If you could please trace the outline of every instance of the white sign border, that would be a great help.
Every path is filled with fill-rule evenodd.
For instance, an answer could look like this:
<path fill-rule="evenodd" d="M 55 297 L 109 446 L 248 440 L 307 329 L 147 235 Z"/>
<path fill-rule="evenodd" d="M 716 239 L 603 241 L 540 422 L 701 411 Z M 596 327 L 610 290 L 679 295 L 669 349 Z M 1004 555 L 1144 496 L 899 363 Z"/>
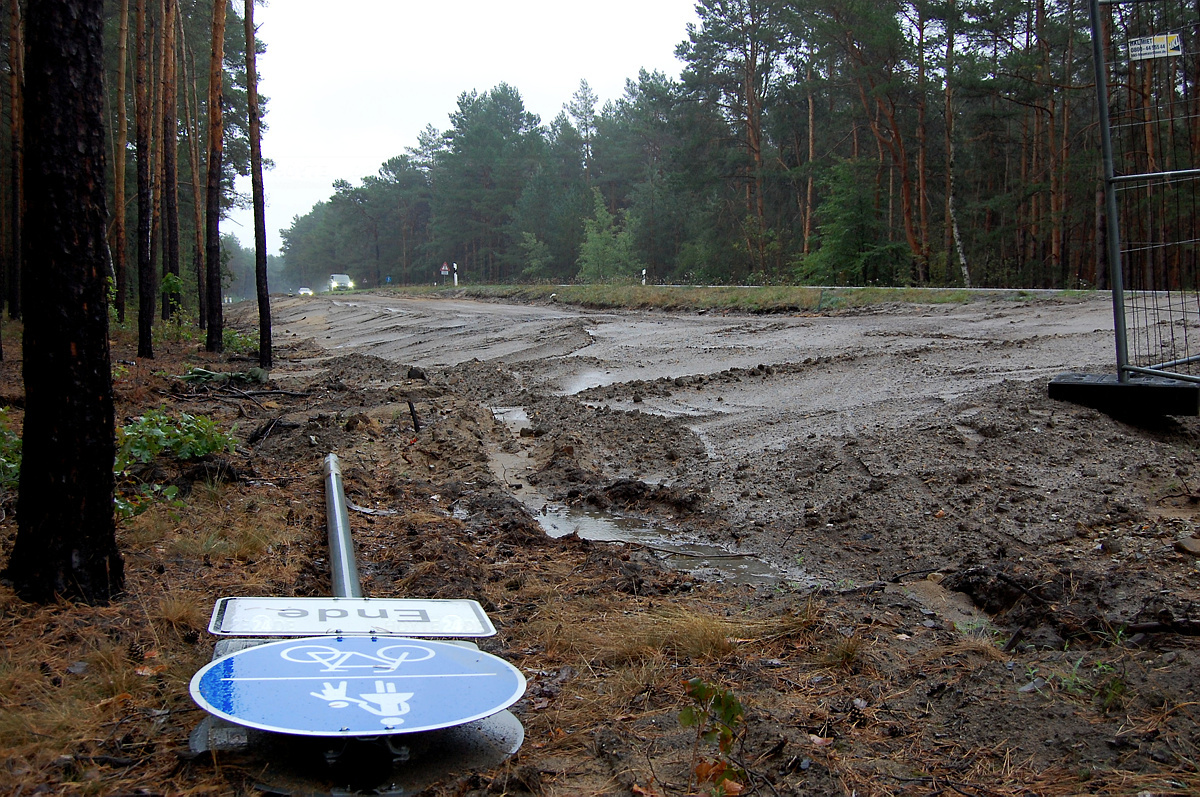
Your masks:
<path fill-rule="evenodd" d="M 219 598 L 214 606 L 208 630 L 212 635 L 230 637 L 302 637 L 343 635 L 348 636 L 402 636 L 418 638 L 482 638 L 496 635 L 496 629 L 477 600 L 465 599 L 404 599 L 309 597 L 286 598 L 257 596 Z M 299 609 L 307 603 L 314 607 L 342 603 L 358 606 L 372 605 L 384 608 L 391 606 L 398 608 L 417 609 L 430 604 L 463 606 L 470 609 L 480 627 L 480 631 L 432 632 L 416 629 L 412 631 L 389 629 L 344 630 L 335 628 L 294 630 L 262 630 L 246 631 L 226 630 L 222 628 L 223 620 L 239 601 L 261 601 L 279 604 L 281 611 L 289 605 Z"/>

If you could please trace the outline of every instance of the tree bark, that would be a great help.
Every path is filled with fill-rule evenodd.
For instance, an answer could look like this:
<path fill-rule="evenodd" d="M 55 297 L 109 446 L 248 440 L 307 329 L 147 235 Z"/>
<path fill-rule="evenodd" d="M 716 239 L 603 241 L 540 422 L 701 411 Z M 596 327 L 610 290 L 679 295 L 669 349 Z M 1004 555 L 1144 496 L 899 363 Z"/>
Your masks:
<path fill-rule="evenodd" d="M 185 116 L 188 140 L 188 153 L 191 172 L 191 180 L 194 230 L 193 253 L 193 268 L 196 280 L 198 306 L 197 311 L 198 327 L 206 330 L 207 322 L 206 281 L 204 272 L 205 230 L 203 219 L 203 194 L 199 183 L 200 165 L 200 127 L 198 94 L 195 82 L 196 71 L 193 50 L 185 44 L 186 31 L 182 24 L 182 17 L 177 7 L 177 26 L 179 31 L 181 52 L 188 57 L 182 58 Z M 187 77 L 189 58 L 192 65 L 191 78 Z"/>
<path fill-rule="evenodd" d="M 213 0 L 212 43 L 209 74 L 208 112 L 208 153 L 206 197 L 206 263 L 207 327 L 206 350 L 210 352 L 223 352 L 223 312 L 222 303 L 219 223 L 221 215 L 220 201 L 223 146 L 222 92 L 224 35 L 227 0 Z"/>
<path fill-rule="evenodd" d="M 815 157 L 815 102 L 812 89 L 812 69 L 810 64 L 806 71 L 807 117 L 808 151 L 805 208 L 803 226 L 803 255 L 807 256 L 810 252 L 813 227 L 815 179 L 813 172 Z"/>
<path fill-rule="evenodd" d="M 954 176 L 955 160 L 954 138 L 955 118 L 953 99 L 953 85 L 951 79 L 953 73 L 955 56 L 955 17 L 957 13 L 953 0 L 951 0 L 946 13 L 946 50 L 944 70 L 945 76 L 945 146 L 947 157 L 945 180 L 945 249 L 948 264 L 953 252 L 957 253 L 964 287 L 971 288 L 970 273 L 957 219 Z"/>
<path fill-rule="evenodd" d="M 163 37 L 161 28 L 164 0 L 158 0 L 158 14 L 149 16 L 149 40 L 153 53 L 153 60 L 149 69 L 149 82 L 151 97 L 149 104 L 151 109 L 150 122 L 151 204 L 152 209 L 150 242 L 151 266 L 154 271 L 154 307 L 157 313 L 160 281 L 158 265 L 163 259 L 162 228 L 162 193 L 163 179 L 161 149 L 162 115 L 163 111 L 161 77 L 163 70 Z"/>
<path fill-rule="evenodd" d="M 139 283 L 138 357 L 153 358 L 152 326 L 156 301 L 154 286 L 155 278 L 151 252 L 152 199 L 150 145 L 151 110 L 148 81 L 149 47 L 147 37 L 146 0 L 137 0 L 136 11 L 135 125 L 137 168 L 138 213 L 137 238 L 138 276 Z"/>
<path fill-rule="evenodd" d="M 926 21 L 924 4 L 917 4 L 917 16 L 916 25 L 918 34 L 917 45 L 918 50 L 917 105 L 917 153 L 916 158 L 917 182 L 916 195 L 920 252 L 918 256 L 918 283 L 928 284 L 931 249 L 930 240 L 927 185 L 928 181 L 927 83 L 926 54 Z"/>
<path fill-rule="evenodd" d="M 125 173 L 128 136 L 128 117 L 126 99 L 128 50 L 129 0 L 121 0 L 119 17 L 117 83 L 115 97 L 117 116 L 117 133 L 114 148 L 113 170 L 114 220 L 112 253 L 114 264 L 114 302 L 118 323 L 124 323 L 126 311 L 126 251 L 127 245 L 126 186 Z"/>
<path fill-rule="evenodd" d="M 256 42 L 253 18 L 254 0 L 245 0 L 244 22 L 246 45 L 248 108 L 255 240 L 255 272 L 259 319 L 259 367 L 269 370 L 273 365 L 270 304 L 267 277 L 267 265 L 265 207 L 265 197 L 263 181 L 261 143 L 261 120 L 257 87 Z M 378 242 L 376 242 L 376 254 L 378 262 Z"/>
<path fill-rule="evenodd" d="M 23 248 L 24 169 L 23 164 L 24 153 L 23 108 L 23 87 L 24 75 L 23 56 L 24 50 L 23 23 L 20 0 L 10 0 L 9 72 L 11 111 L 10 119 L 12 144 L 11 159 L 12 198 L 11 215 L 13 258 L 8 271 L 8 285 L 9 317 L 16 320 L 21 317 L 21 283 Z"/>
<path fill-rule="evenodd" d="M 26 186 L 29 230 L 25 245 L 24 379 L 26 394 L 23 454 L 17 509 L 18 533 L 7 573 L 20 597 L 49 603 L 59 596 L 79 598 L 87 602 L 106 602 L 123 588 L 123 562 L 116 546 L 113 507 L 114 416 L 107 328 L 106 274 L 108 266 L 102 46 L 104 0 L 40 0 L 30 5 L 28 21 Z"/>
<path fill-rule="evenodd" d="M 164 0 L 163 12 L 162 125 L 161 156 L 162 160 L 162 174 L 163 275 L 170 274 L 178 277 L 180 273 L 180 248 L 179 235 L 177 151 L 178 145 L 177 91 L 175 25 L 177 0 Z M 177 289 L 162 294 L 162 318 L 168 321 L 177 309 L 181 298 Z"/>

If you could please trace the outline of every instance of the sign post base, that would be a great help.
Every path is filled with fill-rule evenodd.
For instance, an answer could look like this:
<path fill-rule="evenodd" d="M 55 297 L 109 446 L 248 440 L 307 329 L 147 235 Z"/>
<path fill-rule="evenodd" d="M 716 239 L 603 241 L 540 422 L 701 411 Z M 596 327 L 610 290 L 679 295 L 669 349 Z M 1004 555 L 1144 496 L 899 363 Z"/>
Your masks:
<path fill-rule="evenodd" d="M 524 740 L 524 727 L 512 713 L 506 710 L 475 722 L 432 731 L 370 739 L 296 736 L 248 729 L 211 716 L 205 718 L 191 734 L 190 748 L 196 754 L 212 753 L 252 760 L 260 773 L 256 787 L 265 793 L 309 797 L 320 795 L 352 795 L 360 792 L 397 797 L 418 793 L 436 782 L 469 772 L 494 769 L 518 751 Z"/>

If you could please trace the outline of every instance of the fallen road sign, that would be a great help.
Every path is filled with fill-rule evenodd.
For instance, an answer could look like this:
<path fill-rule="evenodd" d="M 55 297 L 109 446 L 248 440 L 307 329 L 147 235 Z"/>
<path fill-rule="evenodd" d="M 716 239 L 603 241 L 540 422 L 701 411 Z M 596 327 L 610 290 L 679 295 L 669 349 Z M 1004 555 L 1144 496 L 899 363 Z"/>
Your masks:
<path fill-rule="evenodd" d="M 208 628 L 211 634 L 233 636 L 394 635 L 424 637 L 486 637 L 495 635 L 496 630 L 478 602 L 473 600 L 242 597 L 218 599 Z"/>
<path fill-rule="evenodd" d="M 265 731 L 308 736 L 369 736 L 427 731 L 457 726 L 496 714 L 516 702 L 524 693 L 526 681 L 520 670 L 492 654 L 449 643 L 400 637 L 319 637 L 283 640 L 248 648 L 212 661 L 193 676 L 189 689 L 196 703 L 210 713 L 236 724 Z"/>

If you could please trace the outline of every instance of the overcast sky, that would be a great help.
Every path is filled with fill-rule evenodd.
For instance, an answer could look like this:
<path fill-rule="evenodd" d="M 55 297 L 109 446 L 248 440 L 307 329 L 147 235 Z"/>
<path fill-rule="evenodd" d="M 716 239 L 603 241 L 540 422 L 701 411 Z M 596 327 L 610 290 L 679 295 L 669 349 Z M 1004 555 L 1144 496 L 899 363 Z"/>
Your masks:
<path fill-rule="evenodd" d="M 676 79 L 682 68 L 673 51 L 686 37 L 687 23 L 696 21 L 693 0 L 607 0 L 598 4 L 557 0 L 343 0 L 272 0 L 254 11 L 259 34 L 268 51 L 258 59 L 261 92 L 269 98 L 262 152 L 276 165 L 265 173 L 268 250 L 277 255 L 281 241 L 278 231 L 331 195 L 333 180 L 346 179 L 354 184 L 377 171 L 381 163 L 415 145 L 418 133 L 431 123 L 439 132 L 446 129 L 460 93 L 475 90 L 482 94 L 503 81 L 519 90 L 527 108 L 549 124 L 585 78 L 603 103 L 622 95 L 626 78 L 636 79 L 639 69 L 659 70 Z M 249 247 L 254 244 L 251 212 L 237 211 L 221 225 Z M 248 179 L 238 189 L 249 193 Z"/>

